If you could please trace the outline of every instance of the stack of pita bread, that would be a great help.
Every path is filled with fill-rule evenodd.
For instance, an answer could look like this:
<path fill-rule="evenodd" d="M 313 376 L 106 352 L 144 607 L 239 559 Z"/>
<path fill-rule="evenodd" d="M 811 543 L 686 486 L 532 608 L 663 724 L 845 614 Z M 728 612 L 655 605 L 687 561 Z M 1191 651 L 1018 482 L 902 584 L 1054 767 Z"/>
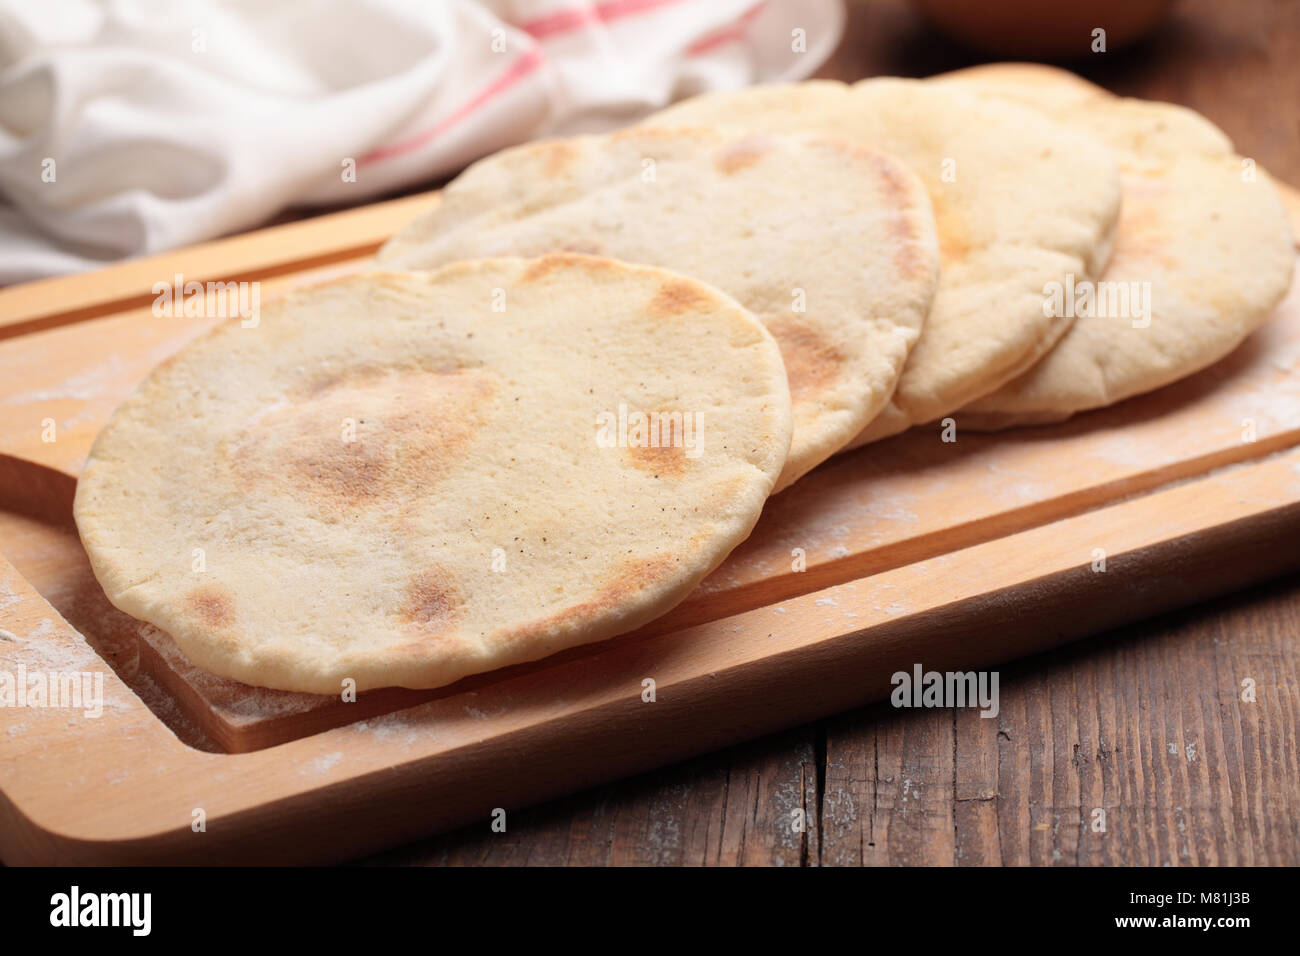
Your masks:
<path fill-rule="evenodd" d="M 766 87 L 689 99 L 624 132 L 523 145 L 480 161 L 447 187 L 437 208 L 401 231 L 378 253 L 378 269 L 298 291 L 265 308 L 255 329 L 234 321 L 190 345 L 153 372 L 100 434 L 78 488 L 75 516 L 97 577 L 116 606 L 167 631 L 200 667 L 249 684 L 324 694 L 386 686 L 429 687 L 628 631 L 672 608 L 751 531 L 766 500 L 836 453 L 940 420 L 985 429 L 1055 421 L 1159 387 L 1215 363 L 1265 320 L 1289 287 L 1295 254 L 1278 191 L 1210 122 L 1178 106 L 1117 98 L 1064 71 L 1003 64 L 920 81 L 888 78 Z"/>

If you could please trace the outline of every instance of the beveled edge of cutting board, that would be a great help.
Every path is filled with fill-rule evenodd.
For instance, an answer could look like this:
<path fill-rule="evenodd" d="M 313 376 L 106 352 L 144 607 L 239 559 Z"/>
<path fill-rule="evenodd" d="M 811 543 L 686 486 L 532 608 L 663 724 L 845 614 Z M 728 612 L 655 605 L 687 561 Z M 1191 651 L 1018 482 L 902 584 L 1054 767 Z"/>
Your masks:
<path fill-rule="evenodd" d="M 436 206 L 441 194 L 436 190 L 397 199 L 374 203 L 109 265 L 97 270 L 18 284 L 0 290 L 0 340 L 146 306 L 154 300 L 153 285 L 181 273 L 186 281 L 233 282 L 267 279 L 372 255 L 401 225 Z"/>
<path fill-rule="evenodd" d="M 973 667 L 1044 649 L 1086 633 L 1241 587 L 1300 565 L 1300 450 L 1291 450 L 1067 519 L 713 622 L 612 647 L 593 645 L 586 656 L 467 695 L 459 695 L 255 752 L 225 755 L 191 750 L 175 738 L 101 660 L 106 692 L 120 696 L 100 719 L 69 723 L 63 711 L 0 709 L 0 852 L 7 863 L 138 863 L 191 858 L 213 863 L 337 859 L 533 802 L 868 702 L 887 691 L 887 674 L 918 661 L 929 668 Z M 16 599 L 16 628 L 44 630 L 57 647 L 89 651 L 82 640 L 7 562 L 0 561 L 0 580 Z M 657 681 L 655 703 L 641 700 L 646 676 Z M 1107 571 L 1093 571 L 1095 548 L 1106 549 Z M 205 832 L 191 830 L 192 811 L 206 811 Z M 15 734 L 19 717 L 41 725 Z"/>

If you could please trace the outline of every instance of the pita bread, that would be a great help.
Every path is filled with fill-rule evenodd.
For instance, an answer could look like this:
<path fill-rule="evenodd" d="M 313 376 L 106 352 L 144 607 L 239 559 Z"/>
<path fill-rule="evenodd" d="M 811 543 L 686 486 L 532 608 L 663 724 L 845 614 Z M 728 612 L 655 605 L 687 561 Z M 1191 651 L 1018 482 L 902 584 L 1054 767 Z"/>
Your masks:
<path fill-rule="evenodd" d="M 768 132 L 810 130 L 832 132 L 898 156 L 916 172 L 929 190 L 938 227 L 942 267 L 939 288 L 921 336 L 909 359 L 890 404 L 849 447 L 897 433 L 910 425 L 941 418 L 1015 377 L 1036 362 L 1067 329 L 1068 319 L 1043 316 L 1042 288 L 1068 274 L 1095 274 L 1105 265 L 1119 211 L 1119 173 L 1109 152 L 1092 139 L 1025 108 L 918 81 L 885 78 L 864 81 L 852 87 L 826 81 L 711 94 L 683 102 L 648 119 L 653 125 L 712 122 Z"/>
<path fill-rule="evenodd" d="M 732 299 L 701 283 L 665 271 L 590 257 L 558 255 L 536 260 L 507 259 L 462 263 L 434 273 L 363 274 L 295 292 L 264 308 L 257 328 L 225 324 L 158 367 L 118 410 L 98 438 L 78 486 L 74 514 L 95 574 L 114 605 L 169 632 L 193 662 L 217 675 L 275 689 L 338 694 L 348 677 L 361 689 L 398 685 L 423 689 L 631 630 L 670 609 L 749 534 L 784 462 L 791 426 L 788 390 L 778 348 L 769 333 Z"/>
<path fill-rule="evenodd" d="M 756 135 L 706 129 L 632 129 L 615 134 L 551 141 L 511 149 L 479 162 L 446 188 L 439 207 L 401 231 L 380 251 L 379 262 L 391 268 L 429 268 L 460 259 L 499 255 L 535 255 L 559 248 L 652 264 L 692 275 L 733 295 L 766 325 L 781 345 L 795 411 L 791 452 L 778 491 L 839 450 L 876 416 L 891 394 L 931 304 L 938 279 L 938 251 L 930 205 L 921 182 L 894 158 L 837 139 Z"/>
<path fill-rule="evenodd" d="M 1040 363 L 999 390 L 974 402 L 957 417 L 963 427 L 990 429 L 1063 420 L 1078 411 L 1105 406 L 1160 387 L 1205 368 L 1230 352 L 1268 317 L 1290 286 L 1295 256 L 1287 216 L 1274 186 L 1262 170 L 1247 169 L 1224 133 L 1197 113 L 1175 105 L 1114 97 L 1102 91 L 1083 97 L 1078 84 L 1050 76 L 1062 72 L 1041 68 L 1047 74 L 1035 80 L 1030 94 L 1006 91 L 1015 87 L 991 71 L 940 78 L 944 83 L 960 83 L 985 95 L 1009 95 L 1056 112 L 1068 103 L 1072 123 L 1094 135 L 1117 155 L 1122 169 L 1123 207 L 1113 257 L 1092 291 L 1105 306 L 1093 314 L 1080 314 L 1067 334 Z"/>
<path fill-rule="evenodd" d="M 1013 102 L 1068 121 L 1068 111 L 1077 104 L 1101 97 L 1112 97 L 1109 91 L 1068 70 L 1031 62 L 998 62 L 978 65 L 930 77 L 927 82 L 933 84 L 954 84 L 955 88 Z"/>

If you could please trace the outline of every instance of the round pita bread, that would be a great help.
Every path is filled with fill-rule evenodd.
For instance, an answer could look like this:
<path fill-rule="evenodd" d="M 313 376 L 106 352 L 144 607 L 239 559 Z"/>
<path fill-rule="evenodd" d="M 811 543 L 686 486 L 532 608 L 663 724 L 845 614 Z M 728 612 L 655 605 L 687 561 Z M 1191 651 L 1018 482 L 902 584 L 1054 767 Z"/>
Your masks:
<path fill-rule="evenodd" d="M 647 119 L 655 126 L 709 122 L 768 132 L 811 130 L 837 134 L 899 157 L 919 175 L 929 191 L 938 228 L 942 270 L 936 298 L 890 403 L 850 448 L 944 416 L 1020 374 L 1038 360 L 1068 327 L 1068 321 L 1042 315 L 1042 286 L 1069 273 L 1094 273 L 1105 264 L 1119 210 L 1118 170 L 1108 151 L 1091 139 L 1024 108 L 917 81 L 887 78 L 867 80 L 850 87 L 830 81 L 755 88 L 692 98 Z"/>
<path fill-rule="evenodd" d="M 379 253 L 379 261 L 390 268 L 430 268 L 460 259 L 500 255 L 536 255 L 559 248 L 670 268 L 694 276 L 731 294 L 769 328 L 780 344 L 789 379 L 795 419 L 791 449 L 778 491 L 842 448 L 872 420 L 888 400 L 932 302 L 938 279 L 938 249 L 929 201 L 919 180 L 894 158 L 835 139 L 757 135 L 708 129 L 633 129 L 614 134 L 552 141 L 515 148 L 481 161 L 448 186 L 437 208 L 398 233 Z"/>
<path fill-rule="evenodd" d="M 1028 93 L 992 70 L 953 74 L 935 81 L 961 85 L 987 96 L 1009 96 L 1054 112 L 1068 106 L 1073 124 L 1090 132 L 1116 154 L 1122 170 L 1123 208 L 1111 261 L 1097 283 L 1091 284 L 1092 305 L 1081 306 L 1083 289 L 1063 293 L 1057 306 L 1068 306 L 1068 294 L 1078 315 L 1069 331 L 1043 360 L 1023 375 L 964 409 L 957 418 L 963 427 L 986 429 L 1060 421 L 1079 411 L 1101 407 L 1160 387 L 1203 369 L 1229 353 L 1268 317 L 1290 286 L 1295 256 L 1287 217 L 1279 196 L 1266 174 L 1238 156 L 1224 133 L 1197 113 L 1169 104 L 1117 98 L 1100 90 L 1084 96 L 1084 84 L 1052 75 L 1065 72 L 1041 68 Z"/>
<path fill-rule="evenodd" d="M 1079 103 L 1100 97 L 1111 97 L 1109 91 L 1068 70 L 1031 62 L 997 62 L 978 65 L 930 77 L 927 82 L 933 84 L 955 84 L 956 88 L 1017 103 L 1054 116 L 1068 118 L 1067 111 Z"/>
<path fill-rule="evenodd" d="M 169 632 L 194 663 L 218 675 L 265 687 L 338 694 L 348 677 L 361 689 L 393 685 L 427 688 L 631 630 L 673 607 L 750 532 L 784 462 L 791 431 L 789 396 L 778 347 L 768 332 L 733 300 L 707 285 L 664 271 L 591 257 L 559 255 L 535 260 L 505 259 L 462 263 L 431 274 L 374 273 L 304 289 L 264 308 L 257 328 L 225 324 L 158 367 L 119 409 L 97 439 L 77 489 L 74 516 L 96 575 L 114 605 Z"/>

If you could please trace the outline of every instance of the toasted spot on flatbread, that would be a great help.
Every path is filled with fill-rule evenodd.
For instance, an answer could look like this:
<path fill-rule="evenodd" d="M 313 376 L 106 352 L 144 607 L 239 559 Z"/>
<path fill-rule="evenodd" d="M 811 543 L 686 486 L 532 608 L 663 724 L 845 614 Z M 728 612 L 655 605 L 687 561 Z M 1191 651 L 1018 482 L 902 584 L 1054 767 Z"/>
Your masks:
<path fill-rule="evenodd" d="M 924 276 L 931 268 L 921 245 L 914 220 L 905 214 L 891 215 L 889 224 L 891 236 L 896 240 L 894 248 L 894 262 L 901 276 L 917 278 Z"/>
<path fill-rule="evenodd" d="M 917 207 L 919 184 L 912 173 L 893 157 L 849 140 L 832 136 L 819 136 L 812 140 L 821 146 L 853 157 L 858 161 L 869 165 L 875 175 L 882 208 L 891 211 L 888 220 L 896 264 L 901 275 L 908 278 L 927 277 L 931 268 L 927 261 L 925 240 L 919 220 L 910 212 Z"/>
<path fill-rule="evenodd" d="M 960 263 L 968 257 L 973 248 L 962 214 L 937 194 L 932 193 L 934 213 L 939 241 L 941 268 Z"/>
<path fill-rule="evenodd" d="M 556 178 L 563 174 L 572 164 L 579 154 L 577 150 L 570 142 L 563 140 L 541 142 L 532 147 L 536 155 L 541 158 L 544 175 L 551 178 Z"/>
<path fill-rule="evenodd" d="M 575 248 L 559 252 L 551 253 L 531 261 L 521 274 L 518 281 L 524 283 L 537 281 L 559 269 L 579 266 L 593 272 L 609 272 L 616 266 L 612 260 L 600 258 L 589 258 L 585 253 L 585 249 Z M 576 246 L 594 244 L 583 241 L 573 243 Z"/>
<path fill-rule="evenodd" d="M 318 443 L 319 451 L 294 458 L 290 464 L 290 471 L 301 485 L 316 489 L 333 499 L 352 505 L 377 496 L 383 490 L 387 470 L 385 462 L 379 459 L 373 450 L 356 444 L 341 444 L 337 449 L 325 443 Z"/>
<path fill-rule="evenodd" d="M 751 135 L 731 143 L 714 153 L 714 164 L 719 171 L 729 175 L 755 164 L 773 149 L 774 143 L 770 137 L 761 135 Z"/>
<path fill-rule="evenodd" d="M 649 307 L 650 312 L 655 315 L 669 317 L 704 311 L 711 307 L 715 300 L 705 292 L 698 283 L 675 280 L 670 280 L 661 286 L 652 300 Z"/>
<path fill-rule="evenodd" d="M 768 327 L 780 347 L 789 382 L 792 398 L 806 398 L 836 384 L 844 358 L 834 344 L 820 334 L 810 325 L 791 317 L 769 320 Z"/>
<path fill-rule="evenodd" d="M 558 254 L 545 256 L 533 260 L 523 272 L 518 280 L 522 283 L 534 282 L 541 279 L 564 264 L 564 257 Z"/>
<path fill-rule="evenodd" d="M 407 584 L 404 600 L 399 609 L 400 618 L 405 623 L 417 626 L 425 636 L 437 636 L 449 631 L 457 618 L 460 599 L 452 577 L 440 568 L 435 567 L 420 572 L 413 576 Z"/>
<path fill-rule="evenodd" d="M 873 151 L 861 151 L 866 152 L 878 175 L 884 200 L 884 207 L 893 211 L 889 218 L 889 232 L 894 241 L 895 262 L 902 276 L 914 278 L 926 275 L 931 268 L 924 253 L 925 248 L 918 221 L 910 212 L 916 205 L 913 182 L 909 173 L 888 157 Z"/>
<path fill-rule="evenodd" d="M 599 617 L 613 609 L 629 604 L 652 582 L 663 580 L 683 560 L 691 560 L 688 554 L 683 558 L 660 556 L 639 560 L 626 560 L 618 563 L 609 573 L 608 582 L 590 599 L 501 635 L 503 641 L 513 644 L 541 632 L 565 630 Z"/>
<path fill-rule="evenodd" d="M 189 592 L 185 600 L 186 607 L 201 623 L 209 627 L 218 629 L 226 627 L 233 623 L 235 618 L 233 599 L 227 591 L 217 585 L 205 584 Z"/>
<path fill-rule="evenodd" d="M 312 380 L 305 388 L 286 397 L 286 405 L 269 410 L 251 423 L 229 452 L 236 470 L 257 494 L 267 486 L 314 505 L 324 514 L 334 518 L 347 509 L 390 501 L 429 487 L 445 473 L 454 455 L 476 436 L 491 413 L 491 399 L 499 387 L 493 376 L 479 369 L 465 369 L 384 371 L 361 367 Z"/>
<path fill-rule="evenodd" d="M 642 591 L 649 580 L 656 580 L 666 576 L 681 559 L 668 556 L 657 556 L 649 559 L 623 562 L 618 565 L 610 581 L 590 604 L 591 607 L 603 609 L 620 605 L 630 595 Z"/>
<path fill-rule="evenodd" d="M 1131 175 L 1124 178 L 1125 197 L 1116 234 L 1114 257 L 1135 262 L 1155 262 L 1168 269 L 1176 269 L 1180 263 L 1170 250 L 1176 246 L 1170 233 L 1167 218 L 1162 215 L 1164 204 L 1169 201 L 1168 188 L 1162 188 L 1158 182 Z"/>
<path fill-rule="evenodd" d="M 734 502 L 744 491 L 745 482 L 742 478 L 736 477 L 729 480 L 716 487 L 714 495 L 717 500 L 724 502 Z"/>
<path fill-rule="evenodd" d="M 663 477 L 678 477 L 685 472 L 689 461 L 684 446 L 677 444 L 665 444 L 657 446 L 633 446 L 626 449 L 628 461 L 636 468 Z"/>

